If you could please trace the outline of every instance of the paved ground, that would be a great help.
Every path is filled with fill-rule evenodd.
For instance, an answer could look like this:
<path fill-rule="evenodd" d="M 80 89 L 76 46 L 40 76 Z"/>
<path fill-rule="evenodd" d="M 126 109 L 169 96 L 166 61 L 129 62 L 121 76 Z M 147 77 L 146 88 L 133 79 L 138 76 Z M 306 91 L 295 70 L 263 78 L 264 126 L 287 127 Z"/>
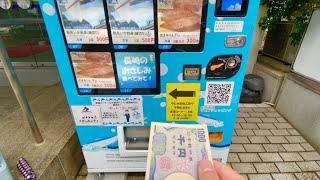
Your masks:
<path fill-rule="evenodd" d="M 298 179 L 305 180 L 315 180 L 320 179 L 320 154 L 301 136 L 299 132 L 292 127 L 283 117 L 276 112 L 274 108 L 264 104 L 259 104 L 255 105 L 251 104 L 241 104 L 239 110 L 238 116 L 229 156 L 228 163 L 230 166 L 243 175 L 246 179 L 255 180 L 294 180 Z M 135 173 L 133 174 L 128 174 L 128 179 L 144 180 L 143 173 Z M 85 164 L 77 177 L 78 180 L 85 179 L 87 174 Z"/>
<path fill-rule="evenodd" d="M 288 122 L 271 107 L 263 107 L 260 105 L 242 105 L 239 109 L 238 117 L 233 138 L 228 161 L 234 169 L 249 179 L 261 179 L 266 180 L 271 179 L 280 180 L 301 179 L 305 180 L 314 179 L 320 179 L 320 155 Z"/>
<path fill-rule="evenodd" d="M 40 145 L 36 145 L 29 126 L 11 88 L 6 86 L 0 86 L 0 148 L 6 159 L 12 173 L 15 179 L 22 179 L 22 176 L 18 172 L 16 166 L 17 160 L 21 157 L 25 157 L 29 162 L 39 177 L 47 168 L 52 161 L 72 136 L 74 133 L 73 123 L 70 119 L 70 114 L 63 91 L 59 84 L 51 86 L 43 87 L 23 87 L 28 98 L 30 106 L 34 114 L 35 119 L 46 142 Z"/>

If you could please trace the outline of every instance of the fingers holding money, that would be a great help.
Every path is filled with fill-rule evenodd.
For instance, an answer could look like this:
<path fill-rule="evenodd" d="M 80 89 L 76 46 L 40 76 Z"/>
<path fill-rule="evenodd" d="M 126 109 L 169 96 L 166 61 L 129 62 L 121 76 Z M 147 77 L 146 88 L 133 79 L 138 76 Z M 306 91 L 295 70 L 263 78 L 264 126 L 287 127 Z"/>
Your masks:
<path fill-rule="evenodd" d="M 199 180 L 231 180 L 229 179 L 236 180 L 244 180 L 244 178 L 230 167 L 221 163 L 217 161 L 214 161 L 212 162 L 208 160 L 203 160 L 199 162 L 198 168 L 198 172 Z"/>
<path fill-rule="evenodd" d="M 214 167 L 212 162 L 208 160 L 203 160 L 199 162 L 198 168 L 198 172 L 199 180 L 220 180 L 219 176 L 218 176 L 217 172 Z"/>

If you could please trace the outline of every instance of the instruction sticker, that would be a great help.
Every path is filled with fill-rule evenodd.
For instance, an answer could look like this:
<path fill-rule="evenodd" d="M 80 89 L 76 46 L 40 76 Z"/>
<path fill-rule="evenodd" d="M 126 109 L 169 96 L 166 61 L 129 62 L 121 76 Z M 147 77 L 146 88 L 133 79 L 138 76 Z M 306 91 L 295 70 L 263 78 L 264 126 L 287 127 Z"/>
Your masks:
<path fill-rule="evenodd" d="M 71 106 L 71 108 L 74 120 L 77 126 L 97 126 L 102 125 L 102 121 L 101 116 L 100 107 L 96 106 Z"/>
<path fill-rule="evenodd" d="M 198 115 L 198 110 L 200 91 L 200 84 L 198 83 L 168 83 L 166 89 L 167 94 L 166 97 L 167 98 L 166 115 L 167 121 L 197 121 Z"/>
<path fill-rule="evenodd" d="M 128 96 L 126 97 L 93 97 L 91 98 L 92 102 L 92 105 L 100 106 L 101 110 L 101 114 L 102 120 L 103 125 L 108 126 L 122 125 L 125 126 L 143 126 L 144 124 L 143 109 L 143 100 L 142 96 Z"/>
<path fill-rule="evenodd" d="M 214 32 L 241 32 L 243 31 L 244 21 L 216 21 L 215 23 Z"/>

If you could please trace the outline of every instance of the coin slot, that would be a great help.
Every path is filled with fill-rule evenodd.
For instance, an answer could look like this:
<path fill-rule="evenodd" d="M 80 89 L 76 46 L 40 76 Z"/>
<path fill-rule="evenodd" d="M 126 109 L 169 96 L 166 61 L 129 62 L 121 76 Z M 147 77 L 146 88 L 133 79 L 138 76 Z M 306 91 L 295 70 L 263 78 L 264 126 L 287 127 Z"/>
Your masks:
<path fill-rule="evenodd" d="M 240 48 L 245 46 L 246 42 L 246 36 L 228 36 L 226 39 L 225 43 L 225 47 L 232 48 Z"/>

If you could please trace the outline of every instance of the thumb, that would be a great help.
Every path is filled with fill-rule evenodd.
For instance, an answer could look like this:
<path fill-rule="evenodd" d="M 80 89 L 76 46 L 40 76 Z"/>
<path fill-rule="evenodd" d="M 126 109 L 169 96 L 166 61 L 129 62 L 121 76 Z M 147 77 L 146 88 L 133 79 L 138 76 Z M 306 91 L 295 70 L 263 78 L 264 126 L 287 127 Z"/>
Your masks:
<path fill-rule="evenodd" d="M 220 179 L 211 161 L 207 160 L 203 160 L 199 162 L 198 167 L 198 172 L 199 180 L 220 180 Z"/>

